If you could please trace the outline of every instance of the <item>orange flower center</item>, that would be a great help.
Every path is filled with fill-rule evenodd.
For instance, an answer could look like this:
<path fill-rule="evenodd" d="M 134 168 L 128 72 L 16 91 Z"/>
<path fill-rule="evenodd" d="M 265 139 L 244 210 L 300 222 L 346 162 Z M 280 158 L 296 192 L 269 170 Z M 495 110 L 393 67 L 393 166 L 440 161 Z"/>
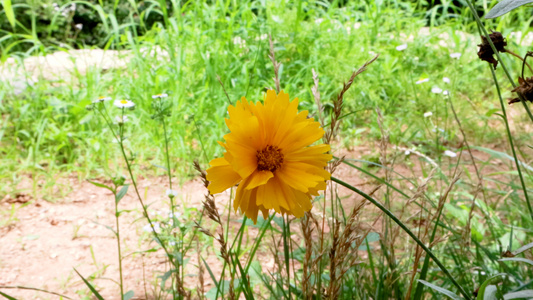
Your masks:
<path fill-rule="evenodd" d="M 256 155 L 257 161 L 257 169 L 260 171 L 269 171 L 273 172 L 281 167 L 284 158 L 281 150 L 277 146 L 268 145 L 264 149 L 257 151 Z"/>

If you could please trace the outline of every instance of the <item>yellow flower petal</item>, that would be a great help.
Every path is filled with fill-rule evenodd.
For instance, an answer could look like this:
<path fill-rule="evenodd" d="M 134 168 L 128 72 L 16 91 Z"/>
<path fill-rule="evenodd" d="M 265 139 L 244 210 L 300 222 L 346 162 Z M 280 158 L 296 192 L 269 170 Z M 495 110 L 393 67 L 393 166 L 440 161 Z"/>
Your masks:
<path fill-rule="evenodd" d="M 233 186 L 239 182 L 241 178 L 238 173 L 234 172 L 230 164 L 223 158 L 218 158 L 211 161 L 210 164 L 212 167 L 207 170 L 207 180 L 210 181 L 208 188 L 211 194 L 215 194 L 220 193 Z"/>

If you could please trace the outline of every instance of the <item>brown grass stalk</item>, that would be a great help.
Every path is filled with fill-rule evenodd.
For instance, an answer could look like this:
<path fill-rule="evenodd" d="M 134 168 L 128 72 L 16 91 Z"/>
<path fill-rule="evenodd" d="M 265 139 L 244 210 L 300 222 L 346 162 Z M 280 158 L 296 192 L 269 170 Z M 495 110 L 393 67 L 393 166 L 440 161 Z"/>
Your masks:
<path fill-rule="evenodd" d="M 216 236 L 204 228 L 198 223 L 196 223 L 196 228 L 201 232 L 215 239 L 219 243 L 221 256 L 225 262 L 228 266 L 232 266 L 230 254 L 229 254 L 227 242 L 225 241 L 224 234 L 224 228 L 222 224 L 220 216 L 213 197 L 208 191 L 205 196 L 205 200 L 203 202 L 204 210 L 204 214 L 210 219 L 219 225 L 221 232 Z M 197 161 L 194 161 L 194 167 L 199 173 L 204 185 L 207 189 L 209 182 L 206 177 L 206 172 L 202 169 Z M 229 290 L 228 295 L 229 299 L 236 299 L 234 288 L 234 272 L 231 272 L 231 278 L 229 286 Z"/>
<path fill-rule="evenodd" d="M 275 77 L 273 79 L 275 83 L 276 88 L 276 92 L 279 93 L 280 91 L 279 69 L 280 65 L 282 64 L 277 61 L 276 62 L 274 47 L 273 41 L 271 35 L 269 35 L 269 40 L 270 50 L 269 57 L 273 64 Z"/>
<path fill-rule="evenodd" d="M 330 144 L 331 140 L 336 134 L 340 123 L 339 123 L 341 115 L 343 103 L 344 95 L 349 89 L 353 83 L 356 76 L 357 76 L 366 70 L 367 66 L 374 62 L 379 56 L 379 53 L 375 57 L 368 61 L 362 66 L 357 70 L 353 72 L 351 76 L 347 82 L 343 83 L 343 88 L 337 96 L 333 103 L 334 108 L 333 109 L 333 115 L 332 115 L 329 129 L 326 132 L 324 136 L 324 143 Z"/>

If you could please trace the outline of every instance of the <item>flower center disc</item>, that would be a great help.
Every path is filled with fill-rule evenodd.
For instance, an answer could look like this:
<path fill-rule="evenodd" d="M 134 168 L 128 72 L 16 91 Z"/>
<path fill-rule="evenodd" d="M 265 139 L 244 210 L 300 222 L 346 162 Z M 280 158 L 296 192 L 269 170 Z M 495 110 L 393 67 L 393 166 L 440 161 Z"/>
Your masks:
<path fill-rule="evenodd" d="M 257 161 L 257 169 L 260 171 L 269 171 L 273 172 L 279 168 L 283 162 L 283 155 L 281 150 L 276 146 L 267 145 L 264 149 L 257 151 L 256 155 Z"/>

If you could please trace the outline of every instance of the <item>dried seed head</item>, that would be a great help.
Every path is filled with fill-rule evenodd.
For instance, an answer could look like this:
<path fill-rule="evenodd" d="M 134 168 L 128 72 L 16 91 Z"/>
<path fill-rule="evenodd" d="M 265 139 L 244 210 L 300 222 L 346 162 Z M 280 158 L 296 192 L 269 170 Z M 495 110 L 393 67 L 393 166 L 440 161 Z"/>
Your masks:
<path fill-rule="evenodd" d="M 533 102 L 533 77 L 527 78 L 525 80 L 521 77 L 519 77 L 519 86 L 518 86 L 511 91 L 515 92 L 522 96 L 522 98 L 528 101 Z M 509 100 L 509 104 L 520 102 L 520 98 L 518 97 L 516 98 Z"/>
<path fill-rule="evenodd" d="M 480 47 L 478 52 L 478 56 L 481 60 L 486 61 L 490 63 L 494 66 L 494 70 L 497 66 L 498 62 L 493 56 L 494 52 L 490 44 L 485 36 L 481 36 L 482 40 L 482 44 L 477 45 Z M 507 46 L 507 42 L 500 32 L 494 32 L 489 35 L 490 38 L 495 47 L 498 52 L 506 52 L 505 46 Z"/>

